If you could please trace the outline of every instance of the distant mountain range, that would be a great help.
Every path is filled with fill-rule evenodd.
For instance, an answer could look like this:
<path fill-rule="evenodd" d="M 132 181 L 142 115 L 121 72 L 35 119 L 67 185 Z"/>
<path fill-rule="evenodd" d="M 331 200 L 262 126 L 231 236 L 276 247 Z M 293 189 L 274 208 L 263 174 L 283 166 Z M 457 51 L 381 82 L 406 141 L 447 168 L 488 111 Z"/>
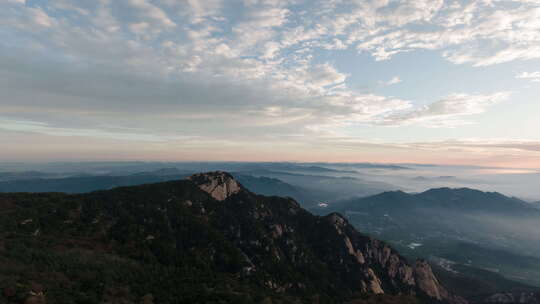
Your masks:
<path fill-rule="evenodd" d="M 249 191 L 224 171 L 193 175 L 185 180 L 119 188 L 85 194 L 35 193 L 0 194 L 0 285 L 3 289 L 0 300 L 9 303 L 191 303 L 345 303 L 466 303 L 463 299 L 449 293 L 439 282 L 426 262 L 422 260 L 410 263 L 385 243 L 359 233 L 337 212 L 321 217 L 310 214 L 290 198 L 260 196 Z"/>
<path fill-rule="evenodd" d="M 529 212 L 538 213 L 531 204 L 516 198 L 508 197 L 496 192 L 487 192 L 466 188 L 460 188 L 456 189 L 448 188 L 437 188 L 428 190 L 424 192 L 416 194 L 411 194 L 400 191 L 385 192 L 372 196 L 344 201 L 334 205 L 337 209 L 349 211 L 355 211 L 370 210 L 371 213 L 378 212 L 391 211 L 400 209 L 409 210 L 416 210 L 441 208 L 449 211 L 468 212 L 479 212 L 493 214 L 501 214 L 508 215 L 512 214 L 523 215 L 529 214 Z"/>
<path fill-rule="evenodd" d="M 343 168 L 366 169 L 376 169 L 397 170 L 409 170 L 410 168 L 406 166 L 392 164 L 374 163 L 312 163 L 312 164 L 320 166 L 331 166 L 339 168 Z"/>
<path fill-rule="evenodd" d="M 5 181 L 25 180 L 30 179 L 49 178 L 53 178 L 64 177 L 60 174 L 56 173 L 47 173 L 36 171 L 22 171 L 20 172 L 16 171 L 14 172 L 0 172 L 0 182 Z"/>
<path fill-rule="evenodd" d="M 145 184 L 184 178 L 188 173 L 184 174 L 164 175 L 150 173 L 146 174 L 136 174 L 124 176 L 110 176 L 106 175 L 96 176 L 74 176 L 59 178 L 41 178 L 21 179 L 5 181 L 0 182 L 0 192 L 53 192 L 76 193 L 84 193 L 99 190 L 111 189 L 117 187 Z"/>
<path fill-rule="evenodd" d="M 199 171 L 226 170 L 232 172 L 261 169 L 284 171 L 295 171 L 306 170 L 307 167 L 312 167 L 307 170 L 314 171 L 319 170 L 328 172 L 328 170 L 343 171 L 351 171 L 367 169 L 396 170 L 406 170 L 411 169 L 406 165 L 401 165 L 377 163 L 329 163 L 319 162 L 311 163 L 289 162 L 150 162 L 132 161 L 116 162 L 65 162 L 41 163 L 24 164 L 26 163 L 0 163 L 1 171 L 37 171 L 50 173 L 53 172 L 69 172 L 73 173 L 84 172 L 95 174 L 102 174 L 123 175 L 146 171 L 152 171 L 164 168 L 181 168 L 185 170 Z"/>
<path fill-rule="evenodd" d="M 396 189 L 395 186 L 382 182 L 372 181 L 350 176 L 341 176 L 316 174 L 312 172 L 309 174 L 294 172 L 289 172 L 262 169 L 258 170 L 241 171 L 238 173 L 253 176 L 274 178 L 303 189 L 317 197 L 319 201 L 334 201 L 357 196 L 364 196 L 376 194 L 391 189 Z"/>
<path fill-rule="evenodd" d="M 355 227 L 363 232 L 390 242 L 407 256 L 423 256 L 429 258 L 451 273 L 472 274 L 481 269 L 502 274 L 505 278 L 528 285 L 540 286 L 540 233 L 535 228 L 540 221 L 540 210 L 530 203 L 494 192 L 485 192 L 464 188 L 455 189 L 447 188 L 438 188 L 415 194 L 398 191 L 386 192 L 372 196 L 338 202 L 319 212 L 342 212 Z"/>
<path fill-rule="evenodd" d="M 394 187 L 384 183 L 365 181 L 357 178 L 347 177 L 318 175 L 316 174 L 344 172 L 316 166 L 301 166 L 289 164 L 280 164 L 273 167 L 284 169 L 290 168 L 290 172 L 262 169 L 233 172 L 234 176 L 242 182 L 247 188 L 256 193 L 267 195 L 289 196 L 297 200 L 305 207 L 313 207 L 323 201 L 331 201 L 346 198 L 355 195 L 368 195 L 378 193 Z M 181 179 L 194 173 L 190 170 L 171 167 L 148 171 L 132 173 L 123 175 L 112 174 L 91 174 L 47 173 L 35 171 L 21 172 L 8 172 L 0 173 L 0 192 L 48 192 L 85 193 L 98 190 L 104 190 L 122 186 L 130 186 Z M 251 165 L 250 168 L 263 167 L 263 165 Z M 293 169 L 304 173 L 292 172 Z"/>
<path fill-rule="evenodd" d="M 194 173 L 193 172 L 172 168 L 166 168 L 148 172 L 141 172 L 133 174 L 121 176 L 99 175 L 80 175 L 64 177 L 57 177 L 58 175 L 36 172 L 12 173 L 5 173 L 4 177 L 9 180 L 0 181 L 0 192 L 52 192 L 75 193 L 85 193 L 100 190 L 105 190 L 123 186 L 130 186 L 174 180 L 182 179 Z M 288 196 L 293 198 L 307 206 L 313 206 L 322 199 L 331 197 L 333 195 L 322 190 L 307 190 L 303 188 L 286 183 L 278 179 L 261 176 L 254 176 L 238 173 L 232 173 L 235 177 L 252 192 L 264 195 Z"/>

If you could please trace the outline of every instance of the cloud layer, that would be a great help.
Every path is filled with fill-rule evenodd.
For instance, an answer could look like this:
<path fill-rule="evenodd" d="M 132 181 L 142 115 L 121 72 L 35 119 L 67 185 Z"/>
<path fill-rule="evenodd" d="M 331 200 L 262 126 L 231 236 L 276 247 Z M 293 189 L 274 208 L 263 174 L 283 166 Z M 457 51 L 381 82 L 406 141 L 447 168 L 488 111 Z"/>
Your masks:
<path fill-rule="evenodd" d="M 447 96 L 435 96 L 427 103 L 355 89 L 349 73 L 340 71 L 330 57 L 322 55 L 354 50 L 360 54 L 368 54 L 376 61 L 390 60 L 398 54 L 424 50 L 435 51 L 451 63 L 482 67 L 513 61 L 540 58 L 540 6 L 536 1 L 478 0 L 469 2 L 433 0 L 403 1 L 376 0 L 360 1 L 245 0 L 241 1 L 205 0 L 114 0 L 79 1 L 61 0 L 46 2 L 11 0 L 0 3 L 0 72 L 1 80 L 0 128 L 14 132 L 31 132 L 56 136 L 74 136 L 152 141 L 233 139 L 261 136 L 275 137 L 286 136 L 344 137 L 343 129 L 352 126 L 385 126 L 456 127 L 474 122 L 473 115 L 489 111 L 490 107 L 509 98 L 509 92 L 457 92 Z M 403 82 L 399 76 L 389 75 L 380 86 L 389 86 Z M 520 73 L 517 77 L 538 81 L 536 73 Z"/>

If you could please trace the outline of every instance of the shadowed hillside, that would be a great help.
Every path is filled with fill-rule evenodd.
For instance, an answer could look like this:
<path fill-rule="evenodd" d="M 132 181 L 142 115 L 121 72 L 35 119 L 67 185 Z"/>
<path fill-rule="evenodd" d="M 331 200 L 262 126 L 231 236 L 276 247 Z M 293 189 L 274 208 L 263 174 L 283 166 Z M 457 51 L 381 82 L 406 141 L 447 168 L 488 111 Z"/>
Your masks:
<path fill-rule="evenodd" d="M 77 195 L 57 194 L 1 194 L 0 282 L 5 291 L 2 299 L 10 303 L 45 300 L 49 303 L 95 303 L 100 302 L 123 303 L 271 303 L 318 303 L 339 303 L 355 299 L 371 304 L 370 294 L 382 294 L 378 297 L 389 303 L 403 301 L 463 303 L 461 299 L 450 295 L 438 282 L 427 263 L 421 260 L 410 264 L 385 243 L 360 234 L 339 214 L 317 217 L 304 210 L 292 199 L 260 196 L 248 191 L 227 173 L 196 174 L 187 180 L 122 188 Z M 397 296 L 408 294 L 414 298 Z"/>

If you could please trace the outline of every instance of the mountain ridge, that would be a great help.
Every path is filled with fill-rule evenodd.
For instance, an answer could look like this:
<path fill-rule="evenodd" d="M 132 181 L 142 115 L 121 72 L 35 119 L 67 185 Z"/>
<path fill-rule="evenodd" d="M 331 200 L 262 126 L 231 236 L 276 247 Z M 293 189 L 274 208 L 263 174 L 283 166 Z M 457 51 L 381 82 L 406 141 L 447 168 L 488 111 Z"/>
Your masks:
<path fill-rule="evenodd" d="M 328 206 L 325 211 L 331 212 L 335 211 L 343 213 L 353 225 L 363 232 L 388 242 L 408 257 L 428 257 L 451 274 L 456 271 L 454 266 L 460 266 L 463 270 L 463 275 L 475 277 L 474 269 L 486 270 L 503 275 L 506 279 L 533 286 L 540 286 L 540 268 L 538 262 L 540 255 L 539 234 L 533 229 L 540 219 L 540 211 L 531 203 L 496 192 L 488 192 L 467 188 L 443 188 L 430 189 L 420 193 L 407 193 L 400 191 L 385 192 L 372 196 L 343 201 Z M 489 275 L 484 274 L 480 281 L 489 281 Z"/>
<path fill-rule="evenodd" d="M 377 204 L 395 204 L 398 200 L 400 204 L 408 203 L 408 207 L 428 207 L 459 208 L 468 209 L 468 211 L 485 211 L 490 213 L 499 212 L 506 212 L 509 210 L 525 213 L 529 212 L 538 213 L 537 209 L 529 203 L 514 197 L 508 197 L 498 192 L 486 192 L 479 190 L 463 187 L 459 188 L 441 187 L 439 188 L 434 188 L 418 193 L 408 193 L 400 190 L 390 191 L 386 191 L 375 195 L 346 200 L 334 204 L 334 208 L 341 211 L 346 210 L 354 210 L 355 208 L 378 207 Z"/>
<path fill-rule="evenodd" d="M 111 296 L 130 298 L 155 297 L 156 303 L 162 303 L 174 295 L 189 303 L 197 303 L 217 295 L 234 303 L 241 298 L 257 301 L 258 294 L 284 302 L 316 298 L 319 303 L 339 303 L 369 294 L 405 296 L 410 295 L 426 302 L 466 303 L 463 299 L 450 294 L 440 284 L 426 262 L 420 260 L 411 265 L 393 249 L 385 243 L 361 234 L 342 216 L 336 213 L 321 217 L 312 215 L 291 198 L 259 196 L 246 190 L 226 173 L 215 172 L 204 175 L 197 175 L 185 180 L 121 188 L 76 195 L 54 194 L 0 194 L 2 232 L 10 236 L 0 247 L 6 258 L 0 259 L 0 265 L 16 265 L 22 277 L 40 278 L 46 294 L 53 303 L 55 295 L 68 296 L 64 288 L 46 278 L 53 273 L 59 273 L 68 278 L 74 276 L 59 266 L 73 262 L 75 268 L 88 267 L 65 256 L 82 251 L 93 257 L 88 263 L 95 261 L 108 265 L 108 258 L 99 257 L 105 255 L 124 262 L 110 268 L 121 267 L 148 277 L 142 284 L 136 276 L 99 275 L 104 285 L 85 289 L 80 286 L 80 279 L 76 280 L 71 291 L 82 297 L 104 298 Z M 57 257 L 58 262 L 44 264 L 25 259 L 28 254 L 49 255 Z M 6 275 L 0 272 L 0 282 L 9 286 L 31 286 L 20 292 L 28 296 L 32 283 L 21 279 L 15 282 L 2 280 Z M 182 294 L 171 290 L 157 279 L 167 273 L 167 278 Z M 211 272 L 215 278 L 204 284 L 193 285 L 181 280 L 188 277 L 190 282 L 201 282 Z M 85 270 L 78 275 L 93 277 L 96 270 Z M 149 269 L 164 269 L 154 275 L 152 270 L 138 272 L 132 269 Z M 25 267 L 40 270 L 36 273 L 24 271 Z M 95 265 L 89 268 L 107 272 Z M 215 288 L 203 289 L 208 283 Z M 118 289 L 126 291 L 124 297 Z M 91 279 L 87 284 L 94 286 Z"/>

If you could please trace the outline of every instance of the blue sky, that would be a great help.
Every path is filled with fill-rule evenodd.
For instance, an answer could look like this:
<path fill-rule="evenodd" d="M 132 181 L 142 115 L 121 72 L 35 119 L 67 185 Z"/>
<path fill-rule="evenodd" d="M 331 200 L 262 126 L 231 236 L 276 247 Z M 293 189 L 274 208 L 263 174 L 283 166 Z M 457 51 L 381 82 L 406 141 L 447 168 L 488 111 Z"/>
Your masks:
<path fill-rule="evenodd" d="M 406 162 L 486 165 L 512 167 L 540 167 L 540 102 L 540 0 L 507 0 L 450 1 L 434 0 L 320 0 L 90 0 L 86 1 L 4 0 L 0 2 L 0 139 L 4 143 L 0 158 L 7 161 L 92 160 L 162 160 L 335 161 Z"/>

